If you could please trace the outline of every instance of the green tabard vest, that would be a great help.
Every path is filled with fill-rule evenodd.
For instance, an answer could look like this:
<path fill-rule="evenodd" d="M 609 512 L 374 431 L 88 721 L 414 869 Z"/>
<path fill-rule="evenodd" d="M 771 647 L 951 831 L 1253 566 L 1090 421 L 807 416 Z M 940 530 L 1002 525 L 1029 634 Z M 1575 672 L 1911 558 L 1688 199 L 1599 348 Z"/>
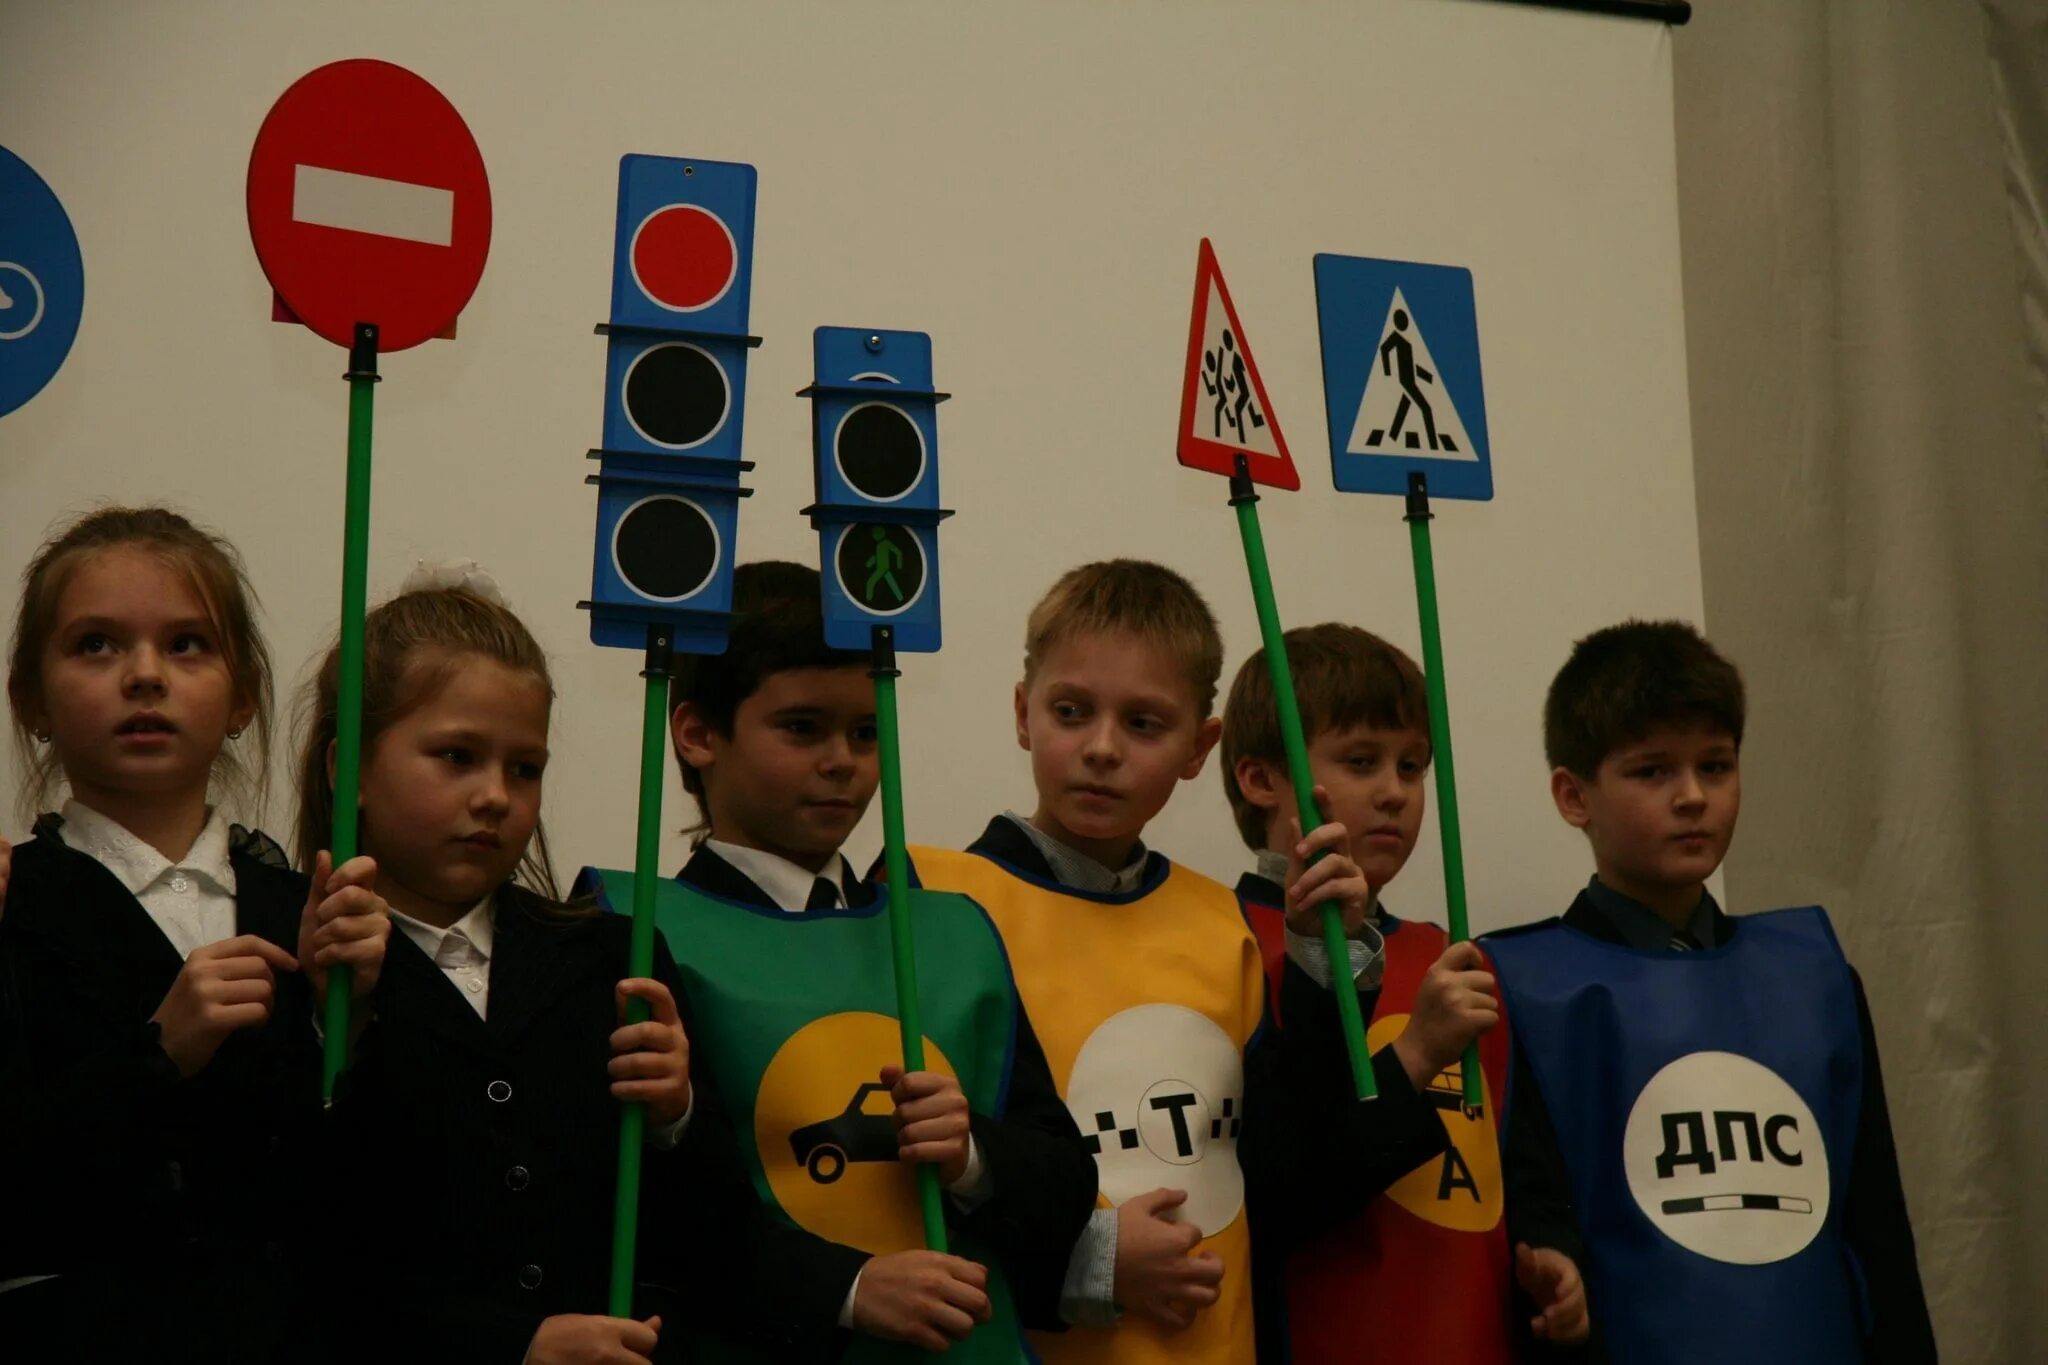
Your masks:
<path fill-rule="evenodd" d="M 657 893 L 657 921 L 677 965 L 692 1008 L 691 1055 L 717 1081 L 759 1197 L 783 1219 L 831 1241 L 879 1254 L 923 1247 L 923 1233 L 913 1167 L 898 1160 L 892 1101 L 877 1079 L 882 1066 L 902 1062 L 886 901 L 848 910 L 791 913 L 714 898 L 676 879 L 663 879 Z M 987 914 L 963 896 L 911 890 L 912 916 L 928 1069 L 954 1075 L 974 1112 L 1000 1118 L 1007 1090 L 1018 1008 L 1006 953 Z M 950 1361 L 1015 1363 L 1029 1360 L 1007 1282 L 991 1253 L 953 1230 L 951 1251 L 986 1266 L 993 1319 L 945 1353 Z M 844 1358 L 848 1363 L 927 1361 L 925 1352 L 856 1335 Z M 631 912 L 633 874 L 602 869 L 603 898 L 612 909 Z M 747 1351 L 707 1338 L 693 1341 L 693 1360 L 755 1360 Z"/>

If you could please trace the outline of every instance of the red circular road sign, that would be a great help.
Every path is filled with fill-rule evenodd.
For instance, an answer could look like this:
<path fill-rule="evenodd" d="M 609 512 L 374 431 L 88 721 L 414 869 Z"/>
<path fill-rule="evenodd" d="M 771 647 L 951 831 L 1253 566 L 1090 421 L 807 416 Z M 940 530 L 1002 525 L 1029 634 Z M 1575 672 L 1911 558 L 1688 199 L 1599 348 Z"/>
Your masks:
<path fill-rule="evenodd" d="M 658 305 L 676 312 L 696 312 L 724 297 L 736 275 L 738 252 L 731 230 L 718 216 L 696 205 L 672 204 L 650 214 L 635 231 L 630 251 L 633 274 L 642 291 Z"/>
<path fill-rule="evenodd" d="M 359 321 L 378 324 L 380 351 L 404 350 L 445 331 L 470 299 L 481 276 L 491 236 L 491 202 L 485 167 L 475 140 L 458 112 L 437 89 L 409 70 L 377 60 L 351 59 L 316 68 L 295 82 L 272 107 L 257 134 L 247 177 L 250 232 L 263 270 L 286 307 L 319 336 L 346 348 Z"/>

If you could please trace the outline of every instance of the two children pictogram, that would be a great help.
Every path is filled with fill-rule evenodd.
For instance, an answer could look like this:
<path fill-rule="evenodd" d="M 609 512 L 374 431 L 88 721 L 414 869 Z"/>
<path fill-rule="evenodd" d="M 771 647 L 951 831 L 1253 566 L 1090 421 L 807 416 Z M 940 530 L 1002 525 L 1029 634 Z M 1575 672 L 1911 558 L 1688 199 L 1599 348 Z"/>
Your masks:
<path fill-rule="evenodd" d="M 1218 347 L 1204 351 L 1203 390 L 1213 399 L 1212 438 L 1222 440 L 1224 426 L 1228 426 L 1241 444 L 1248 439 L 1250 431 L 1265 427 L 1267 418 L 1259 411 L 1249 380 L 1244 357 L 1230 328 L 1224 327 Z"/>

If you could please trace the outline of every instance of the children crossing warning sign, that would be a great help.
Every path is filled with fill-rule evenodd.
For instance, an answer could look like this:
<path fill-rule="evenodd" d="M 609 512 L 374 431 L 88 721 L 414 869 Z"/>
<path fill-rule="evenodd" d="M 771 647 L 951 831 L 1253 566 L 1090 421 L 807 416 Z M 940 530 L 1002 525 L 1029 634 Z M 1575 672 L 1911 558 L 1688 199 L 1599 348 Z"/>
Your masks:
<path fill-rule="evenodd" d="M 1410 472 L 1424 473 L 1431 495 L 1480 500 L 1492 498 L 1491 465 L 1471 271 L 1462 268 L 1324 254 L 1314 260 L 1334 481 L 1339 490 L 1406 495 Z"/>
<path fill-rule="evenodd" d="M 1293 491 L 1301 487 L 1298 476 L 1208 239 L 1200 243 L 1178 442 L 1178 460 L 1186 466 L 1230 476 L 1238 456 L 1245 456 L 1251 477 L 1256 482 Z"/>

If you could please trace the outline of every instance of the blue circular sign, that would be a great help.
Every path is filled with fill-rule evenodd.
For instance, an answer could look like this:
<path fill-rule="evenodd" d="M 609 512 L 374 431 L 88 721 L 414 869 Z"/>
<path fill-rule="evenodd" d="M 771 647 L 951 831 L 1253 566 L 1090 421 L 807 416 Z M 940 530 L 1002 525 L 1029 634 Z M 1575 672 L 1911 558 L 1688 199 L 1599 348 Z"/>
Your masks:
<path fill-rule="evenodd" d="M 66 359 L 74 340 L 82 311 L 84 282 L 81 252 L 69 219 L 55 194 L 37 173 L 5 147 L 0 147 L 0 417 L 24 405 L 48 383 Z"/>

